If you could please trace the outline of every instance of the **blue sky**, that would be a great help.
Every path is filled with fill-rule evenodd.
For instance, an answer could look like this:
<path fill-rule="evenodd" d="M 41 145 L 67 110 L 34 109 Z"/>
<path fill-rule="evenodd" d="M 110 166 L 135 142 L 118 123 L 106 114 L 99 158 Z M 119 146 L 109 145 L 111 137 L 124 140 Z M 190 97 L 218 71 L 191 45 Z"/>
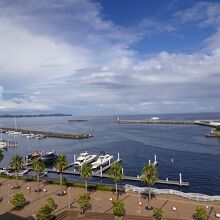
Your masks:
<path fill-rule="evenodd" d="M 64 112 L 76 115 L 92 115 L 185 112 L 210 112 L 219 111 L 220 57 L 220 1 L 166 0 L 61 0 L 0 0 L 0 109 L 1 113 L 10 112 Z"/>

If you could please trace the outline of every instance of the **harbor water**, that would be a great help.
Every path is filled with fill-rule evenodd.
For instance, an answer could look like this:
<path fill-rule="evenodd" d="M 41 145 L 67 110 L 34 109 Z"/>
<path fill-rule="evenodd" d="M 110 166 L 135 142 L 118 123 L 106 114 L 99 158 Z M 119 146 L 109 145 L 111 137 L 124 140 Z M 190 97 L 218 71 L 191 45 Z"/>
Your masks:
<path fill-rule="evenodd" d="M 29 139 L 25 137 L 5 134 L 0 134 L 4 139 L 17 142 L 20 146 L 16 148 L 9 148 L 4 151 L 5 157 L 0 166 L 4 167 L 8 165 L 13 155 L 17 154 L 24 156 L 34 151 L 38 150 L 47 152 L 53 150 L 57 153 L 64 153 L 70 163 L 73 162 L 74 154 L 77 155 L 84 151 L 94 154 L 98 154 L 102 151 L 114 155 L 115 160 L 119 151 L 125 175 L 134 176 L 140 175 L 142 167 L 150 160 L 153 161 L 155 153 L 159 162 L 158 168 L 159 178 L 164 179 L 179 180 L 179 173 L 182 173 L 183 181 L 188 181 L 191 186 L 182 188 L 156 185 L 156 187 L 163 188 L 171 188 L 181 190 L 187 192 L 193 192 L 202 193 L 210 195 L 220 195 L 220 138 L 206 138 L 205 136 L 210 130 L 210 128 L 196 125 L 168 125 L 122 124 L 112 123 L 118 116 L 112 117 L 69 117 L 48 117 L 16 118 L 18 128 L 55 132 L 76 133 L 90 133 L 95 136 L 91 138 L 78 140 L 72 139 L 49 138 L 41 139 Z M 220 119 L 220 113 L 207 113 L 205 114 L 179 114 L 155 115 L 161 119 L 216 119 Z M 14 118 L 0 118 L 0 127 L 15 127 L 15 122 Z M 131 116 L 120 116 L 121 119 L 143 119 L 153 117 L 150 115 L 135 115 Z M 67 121 L 71 119 L 84 119 L 88 120 L 71 123 Z M 144 184 L 134 182 L 129 184 L 143 185 Z M 67 178 L 73 179 L 78 177 L 67 176 Z M 111 180 L 102 180 L 106 182 L 111 183 Z M 101 181 L 94 178 L 91 181 Z"/>

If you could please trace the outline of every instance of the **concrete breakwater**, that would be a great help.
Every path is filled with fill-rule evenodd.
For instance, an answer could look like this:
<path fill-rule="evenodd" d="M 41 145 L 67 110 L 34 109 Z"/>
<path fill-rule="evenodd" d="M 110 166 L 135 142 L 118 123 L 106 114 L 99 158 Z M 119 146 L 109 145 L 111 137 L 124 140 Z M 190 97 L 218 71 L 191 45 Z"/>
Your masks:
<path fill-rule="evenodd" d="M 150 119 L 138 120 L 120 120 L 122 119 L 114 121 L 115 123 L 122 124 L 195 124 L 195 121 L 193 120 L 154 120 Z"/>
<path fill-rule="evenodd" d="M 92 134 L 82 133 L 78 134 L 62 133 L 53 132 L 41 131 L 33 130 L 23 129 L 7 128 L 0 128 L 1 132 L 5 132 L 12 131 L 21 132 L 23 134 L 36 134 L 45 135 L 47 137 L 59 138 L 74 139 L 80 139 L 93 137 L 93 135 Z"/>

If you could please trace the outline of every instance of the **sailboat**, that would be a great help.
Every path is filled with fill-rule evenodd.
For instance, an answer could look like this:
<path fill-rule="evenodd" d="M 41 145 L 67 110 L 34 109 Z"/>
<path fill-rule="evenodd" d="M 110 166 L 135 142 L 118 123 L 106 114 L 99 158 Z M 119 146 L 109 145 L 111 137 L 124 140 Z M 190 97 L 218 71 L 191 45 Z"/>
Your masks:
<path fill-rule="evenodd" d="M 17 125 L 16 116 L 15 119 L 15 131 L 11 131 L 10 133 L 14 135 L 21 135 L 23 133 L 18 131 L 17 130 Z"/>

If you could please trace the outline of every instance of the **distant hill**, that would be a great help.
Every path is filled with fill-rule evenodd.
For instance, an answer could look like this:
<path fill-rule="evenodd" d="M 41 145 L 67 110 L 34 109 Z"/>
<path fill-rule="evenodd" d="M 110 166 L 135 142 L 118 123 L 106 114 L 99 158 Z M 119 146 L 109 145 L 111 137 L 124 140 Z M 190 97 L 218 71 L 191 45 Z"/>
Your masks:
<path fill-rule="evenodd" d="M 64 114 L 57 113 L 53 114 L 23 114 L 25 115 L 21 114 L 4 114 L 0 115 L 0 118 L 13 118 L 17 117 L 15 118 L 31 117 L 50 117 L 65 116 L 73 116 L 70 114 Z"/>

